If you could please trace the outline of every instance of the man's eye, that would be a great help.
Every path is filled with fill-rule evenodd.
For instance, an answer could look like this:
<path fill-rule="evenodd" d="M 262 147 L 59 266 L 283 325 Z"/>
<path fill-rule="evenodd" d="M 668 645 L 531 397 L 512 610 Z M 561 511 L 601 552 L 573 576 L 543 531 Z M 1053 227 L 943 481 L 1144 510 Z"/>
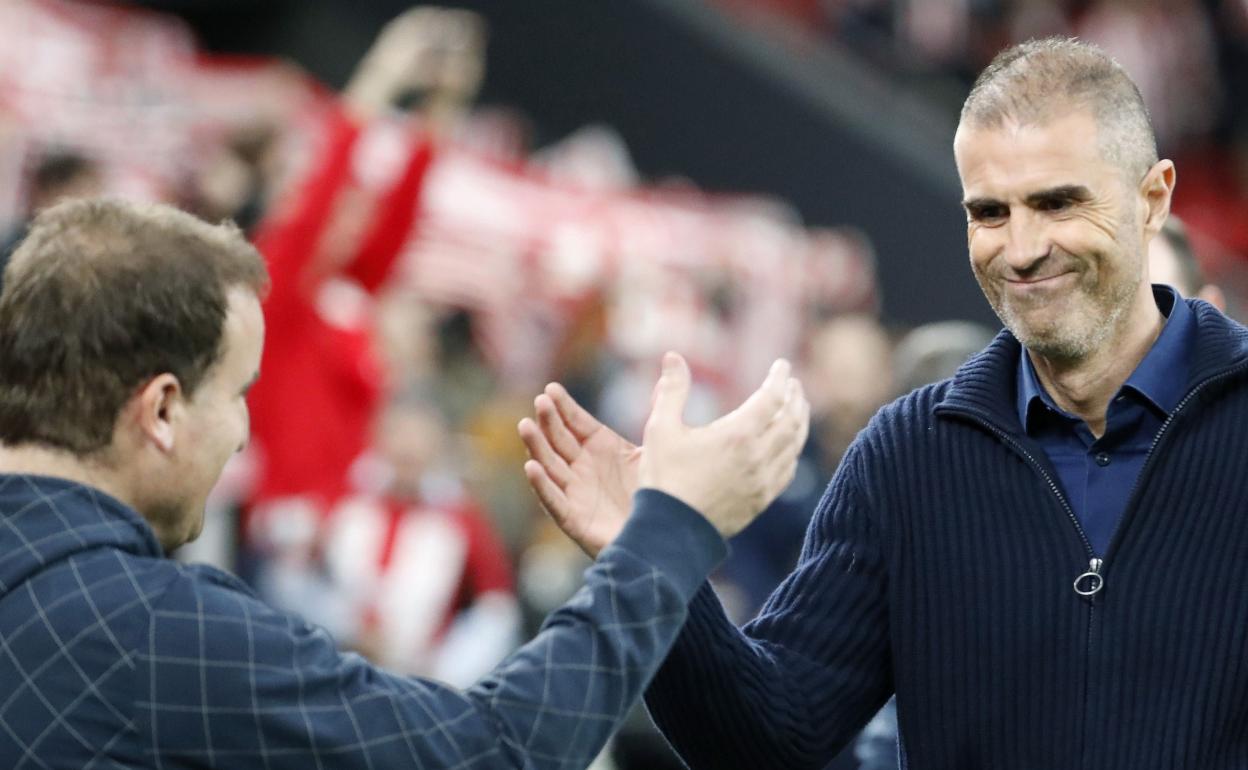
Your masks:
<path fill-rule="evenodd" d="M 968 212 L 970 220 L 981 222 L 989 222 L 1004 219 L 1008 214 L 1008 209 L 1003 206 L 983 206 L 971 208 Z"/>
<path fill-rule="evenodd" d="M 1038 208 L 1043 211 L 1052 212 L 1062 211 L 1069 207 L 1070 203 L 1069 199 L 1059 198 L 1051 198 L 1040 201 Z"/>

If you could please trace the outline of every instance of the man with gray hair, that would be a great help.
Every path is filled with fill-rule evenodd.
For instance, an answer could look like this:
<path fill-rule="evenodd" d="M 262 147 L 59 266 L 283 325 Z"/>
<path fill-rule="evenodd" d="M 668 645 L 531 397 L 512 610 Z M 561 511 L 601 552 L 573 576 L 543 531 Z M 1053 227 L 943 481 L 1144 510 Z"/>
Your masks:
<path fill-rule="evenodd" d="M 1158 157 L 1141 95 L 1121 67 L 1097 48 L 1072 39 L 1045 39 L 1005 50 L 981 75 L 965 104 L 953 148 L 962 185 L 972 272 L 1006 328 L 951 378 L 919 388 L 882 409 L 848 450 L 814 515 L 798 566 L 749 625 L 732 627 L 709 588 L 694 599 L 684 631 L 646 696 L 652 715 L 692 768 L 822 768 L 895 691 L 903 766 L 925 770 L 1000 768 L 1131 770 L 1162 768 L 1248 768 L 1248 606 L 1235 588 L 1248 582 L 1248 431 L 1248 331 L 1207 304 L 1150 284 L 1145 250 L 1166 222 L 1175 181 L 1175 164 Z M 593 506 L 559 510 L 561 520 L 622 515 L 621 497 L 599 496 Z M 607 478 L 626 445 L 577 459 Z"/>

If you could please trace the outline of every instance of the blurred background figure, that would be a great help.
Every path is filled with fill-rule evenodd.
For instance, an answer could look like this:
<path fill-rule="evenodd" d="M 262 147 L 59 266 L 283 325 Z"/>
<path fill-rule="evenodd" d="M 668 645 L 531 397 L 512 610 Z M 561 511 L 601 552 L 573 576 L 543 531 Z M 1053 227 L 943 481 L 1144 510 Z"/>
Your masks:
<path fill-rule="evenodd" d="M 331 509 L 324 537 L 323 557 L 331 589 L 344 600 L 349 616 L 340 633 L 340 641 L 393 670 L 433 677 L 463 686 L 472 683 L 519 644 L 520 616 L 509 559 L 487 516 L 468 494 L 453 469 L 459 465 L 460 453 L 452 451 L 443 418 L 422 393 L 393 400 L 381 415 L 374 450 L 357 462 L 354 475 L 363 492 L 346 498 Z"/>
<path fill-rule="evenodd" d="M 13 225 L 0 243 L 0 286 L 2 282 L 3 270 L 12 251 L 25 235 L 29 222 L 39 211 L 67 198 L 92 196 L 100 194 L 104 188 L 100 170 L 95 162 L 87 156 L 71 150 L 52 150 L 39 157 L 31 173 L 26 193 L 25 214 L 21 222 Z"/>
<path fill-rule="evenodd" d="M 923 325 L 908 332 L 898 341 L 893 354 L 893 364 L 896 377 L 895 396 L 900 396 L 925 385 L 951 377 L 961 365 L 987 345 L 996 334 L 992 328 L 976 323 L 961 321 L 943 321 Z"/>
<path fill-rule="evenodd" d="M 1226 313 L 1227 301 L 1224 291 L 1215 284 L 1206 282 L 1203 271 L 1194 253 L 1186 227 L 1177 215 L 1171 215 L 1164 224 L 1158 236 L 1150 242 L 1148 255 L 1150 280 L 1154 283 L 1169 285 L 1177 289 L 1181 296 L 1202 299 Z"/>
<path fill-rule="evenodd" d="M 808 343 L 804 382 L 810 382 L 810 398 L 812 406 L 812 434 L 817 435 L 824 461 L 823 470 L 827 472 L 836 467 L 848 446 L 874 413 L 892 398 L 895 390 L 892 362 L 892 341 L 879 319 L 862 313 L 829 318 L 813 330 Z"/>

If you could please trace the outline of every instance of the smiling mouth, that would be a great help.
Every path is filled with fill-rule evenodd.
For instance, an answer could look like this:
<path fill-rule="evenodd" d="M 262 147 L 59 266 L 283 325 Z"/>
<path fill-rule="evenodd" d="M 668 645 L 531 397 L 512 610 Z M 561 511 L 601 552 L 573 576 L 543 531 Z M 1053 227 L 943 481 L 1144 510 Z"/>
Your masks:
<path fill-rule="evenodd" d="M 1007 278 L 1006 283 L 1016 287 L 1025 288 L 1043 286 L 1054 282 L 1066 276 L 1073 275 L 1073 272 L 1063 272 L 1054 275 L 1036 278 L 1018 279 L 1013 279 Z"/>

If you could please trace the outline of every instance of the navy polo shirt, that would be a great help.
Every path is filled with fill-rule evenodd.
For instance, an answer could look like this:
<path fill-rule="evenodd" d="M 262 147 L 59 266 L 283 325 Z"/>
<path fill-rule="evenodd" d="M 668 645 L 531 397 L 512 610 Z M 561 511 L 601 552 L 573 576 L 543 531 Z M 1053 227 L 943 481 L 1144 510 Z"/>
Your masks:
<path fill-rule="evenodd" d="M 1196 326 L 1192 311 L 1169 286 L 1153 285 L 1154 297 L 1166 321 L 1158 339 L 1109 404 L 1104 435 L 1096 439 L 1084 421 L 1060 409 L 1041 385 L 1028 354 L 1020 357 L 1017 403 L 1019 416 L 1026 433 L 1040 444 L 1057 472 L 1058 480 L 1096 555 L 1103 557 L 1158 430 L 1182 398 L 1187 380 L 1190 352 L 1194 343 Z"/>

